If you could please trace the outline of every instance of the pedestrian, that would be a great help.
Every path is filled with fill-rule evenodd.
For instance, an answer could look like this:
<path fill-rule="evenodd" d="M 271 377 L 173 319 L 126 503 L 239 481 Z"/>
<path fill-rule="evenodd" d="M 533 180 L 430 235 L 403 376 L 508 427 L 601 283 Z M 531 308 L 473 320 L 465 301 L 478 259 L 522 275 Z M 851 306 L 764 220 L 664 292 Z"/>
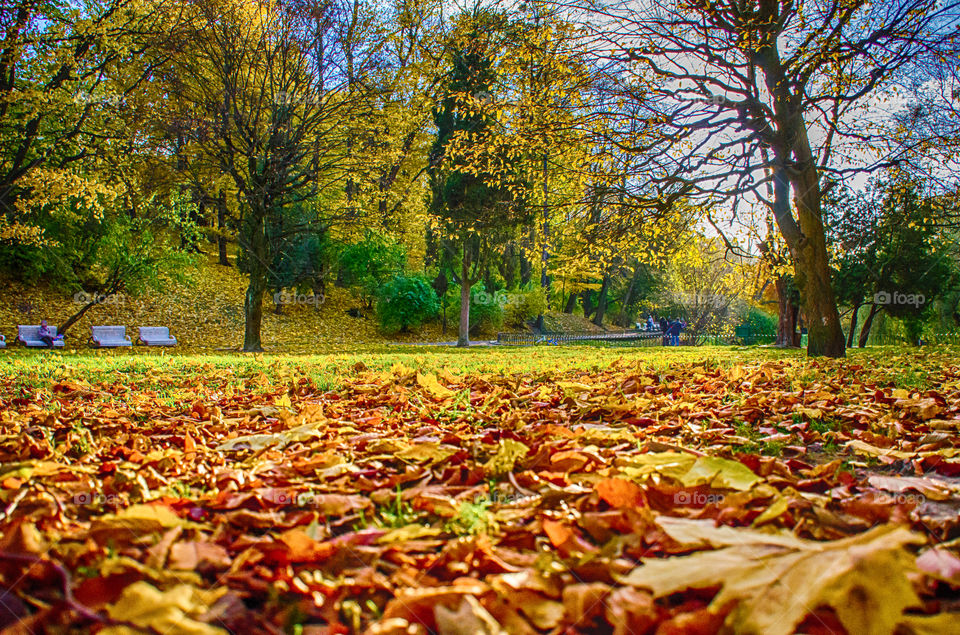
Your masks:
<path fill-rule="evenodd" d="M 669 323 L 665 317 L 661 317 L 659 322 L 659 326 L 662 336 L 662 345 L 666 346 L 669 345 L 669 337 L 668 333 L 669 327 Z"/>

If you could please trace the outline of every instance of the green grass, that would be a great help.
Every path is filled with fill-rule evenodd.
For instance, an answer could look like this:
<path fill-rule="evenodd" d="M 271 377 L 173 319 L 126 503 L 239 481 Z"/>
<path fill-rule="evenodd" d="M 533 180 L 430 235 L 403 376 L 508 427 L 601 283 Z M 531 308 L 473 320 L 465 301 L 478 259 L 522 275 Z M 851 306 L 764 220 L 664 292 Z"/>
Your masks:
<path fill-rule="evenodd" d="M 336 390 L 357 376 L 358 362 L 371 371 L 384 372 L 398 364 L 428 373 L 447 369 L 456 374 L 481 374 L 546 373 L 545 378 L 566 371 L 602 371 L 614 364 L 636 365 L 637 372 L 665 373 L 675 364 L 698 364 L 707 372 L 743 364 L 789 359 L 796 367 L 793 378 L 806 382 L 814 381 L 826 370 L 822 364 L 885 366 L 886 374 L 879 375 L 897 386 L 916 390 L 932 384 L 930 355 L 942 355 L 945 360 L 955 359 L 958 349 L 928 349 L 920 354 L 893 347 L 879 347 L 849 351 L 847 360 L 811 362 L 803 351 L 720 346 L 627 348 L 586 344 L 564 346 L 508 347 L 475 347 L 469 348 L 378 345 L 362 346 L 348 352 L 341 350 L 311 354 L 178 353 L 171 351 L 53 351 L 30 349 L 9 349 L 0 353 L 0 379 L 28 398 L 37 390 L 49 390 L 56 382 L 67 381 L 126 385 L 132 390 L 155 390 L 159 399 L 174 406 L 174 395 L 182 395 L 183 383 L 196 382 L 198 390 L 214 379 L 217 387 L 257 392 L 270 383 L 294 383 L 305 377 L 322 389 Z M 469 402 L 451 410 L 450 416 L 469 412 Z"/>

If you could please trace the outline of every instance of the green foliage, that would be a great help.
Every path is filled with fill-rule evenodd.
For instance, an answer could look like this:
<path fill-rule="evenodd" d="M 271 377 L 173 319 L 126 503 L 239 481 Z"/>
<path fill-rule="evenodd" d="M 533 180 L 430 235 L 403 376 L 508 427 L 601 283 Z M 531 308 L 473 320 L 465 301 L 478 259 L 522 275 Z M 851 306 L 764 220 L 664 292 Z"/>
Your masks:
<path fill-rule="evenodd" d="M 428 320 L 436 317 L 439 311 L 439 300 L 428 282 L 420 276 L 401 275 L 396 275 L 379 289 L 377 304 L 377 315 L 382 330 L 386 333 L 394 333 L 418 327 Z"/>
<path fill-rule="evenodd" d="M 471 334 L 479 332 L 492 333 L 504 323 L 504 310 L 496 300 L 496 294 L 487 292 L 482 282 L 478 282 L 471 287 L 471 295 L 469 325 L 469 330 Z M 460 305 L 460 285 L 455 284 L 450 286 L 447 293 L 446 302 L 450 309 L 450 317 L 459 325 Z"/>
<path fill-rule="evenodd" d="M 777 332 L 778 322 L 777 316 L 768 312 L 757 306 L 753 305 L 746 305 L 740 310 L 739 316 L 742 324 L 748 324 L 751 328 L 751 332 L 755 334 L 769 334 Z"/>
<path fill-rule="evenodd" d="M 169 283 L 186 281 L 185 273 L 194 260 L 174 246 L 168 237 L 172 232 L 189 233 L 192 226 L 179 222 L 171 207 L 156 202 L 153 217 L 131 219 L 119 213 L 97 215 L 86 213 L 62 213 L 40 210 L 31 215 L 30 221 L 44 229 L 45 245 L 18 243 L 0 245 L 0 268 L 33 284 L 42 279 L 68 293 L 84 291 L 93 294 L 129 293 L 134 296 L 147 290 L 159 290 Z"/>
<path fill-rule="evenodd" d="M 528 321 L 544 313 L 547 309 L 547 299 L 545 291 L 541 286 L 535 285 L 527 289 L 510 293 L 506 296 L 508 300 L 505 304 L 503 312 L 504 322 L 510 326 L 521 327 Z M 498 292 L 497 297 L 501 297 Z"/>
<path fill-rule="evenodd" d="M 367 307 L 371 305 L 381 286 L 392 277 L 402 273 L 406 258 L 405 248 L 389 237 L 367 230 L 362 241 L 344 246 L 339 256 L 339 282 L 354 289 Z"/>

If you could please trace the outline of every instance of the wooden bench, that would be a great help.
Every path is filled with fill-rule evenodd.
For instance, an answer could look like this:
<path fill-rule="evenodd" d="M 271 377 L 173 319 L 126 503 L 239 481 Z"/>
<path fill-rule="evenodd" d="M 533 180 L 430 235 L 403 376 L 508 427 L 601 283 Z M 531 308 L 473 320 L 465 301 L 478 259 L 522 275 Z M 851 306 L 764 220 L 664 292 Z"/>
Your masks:
<path fill-rule="evenodd" d="M 91 332 L 90 343 L 97 347 L 123 347 L 132 346 L 132 342 L 126 334 L 125 326 L 91 326 Z"/>
<path fill-rule="evenodd" d="M 148 346 L 173 346 L 177 344 L 176 338 L 170 335 L 168 327 L 139 327 L 137 342 L 141 343 Z"/>
<path fill-rule="evenodd" d="M 49 345 L 39 337 L 40 325 L 18 325 L 18 333 L 17 340 L 27 347 L 48 347 Z M 63 347 L 65 343 L 62 335 L 56 335 L 57 327 L 53 326 L 48 326 L 48 328 L 56 337 L 53 342 L 53 347 Z"/>

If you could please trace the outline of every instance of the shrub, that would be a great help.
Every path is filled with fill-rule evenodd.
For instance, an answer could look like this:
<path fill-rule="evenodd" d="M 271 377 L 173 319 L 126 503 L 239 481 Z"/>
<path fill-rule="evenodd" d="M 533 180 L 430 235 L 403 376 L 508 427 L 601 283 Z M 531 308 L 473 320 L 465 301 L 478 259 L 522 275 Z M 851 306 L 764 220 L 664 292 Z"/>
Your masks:
<path fill-rule="evenodd" d="M 401 275 L 407 257 L 403 246 L 390 239 L 368 230 L 362 241 L 344 246 L 339 256 L 339 279 L 340 283 L 351 288 L 366 308 L 371 306 L 381 287 L 394 276 Z"/>
<path fill-rule="evenodd" d="M 547 299 L 545 291 L 542 286 L 534 286 L 524 290 L 516 291 L 505 295 L 507 302 L 504 303 L 504 320 L 508 325 L 516 327 L 523 327 L 526 322 L 544 313 L 547 309 Z M 502 292 L 498 292 L 496 296 L 499 302 Z"/>
<path fill-rule="evenodd" d="M 750 324 L 753 334 L 776 334 L 778 326 L 778 320 L 776 315 L 769 313 L 761 308 L 751 305 L 746 305 L 740 312 L 738 316 L 742 324 Z"/>
<path fill-rule="evenodd" d="M 439 302 L 436 294 L 427 281 L 421 277 L 398 274 L 381 286 L 378 293 L 377 312 L 381 328 L 385 333 L 394 333 L 418 327 L 426 321 L 436 317 L 439 311 Z"/>
<path fill-rule="evenodd" d="M 494 331 L 503 324 L 503 310 L 496 300 L 496 294 L 486 292 L 483 282 L 478 282 L 471 289 L 470 316 L 470 333 L 483 332 L 489 333 Z M 447 303 L 450 308 L 450 316 L 455 323 L 459 324 L 460 306 L 460 286 L 455 284 L 449 287 L 446 299 Z"/>

